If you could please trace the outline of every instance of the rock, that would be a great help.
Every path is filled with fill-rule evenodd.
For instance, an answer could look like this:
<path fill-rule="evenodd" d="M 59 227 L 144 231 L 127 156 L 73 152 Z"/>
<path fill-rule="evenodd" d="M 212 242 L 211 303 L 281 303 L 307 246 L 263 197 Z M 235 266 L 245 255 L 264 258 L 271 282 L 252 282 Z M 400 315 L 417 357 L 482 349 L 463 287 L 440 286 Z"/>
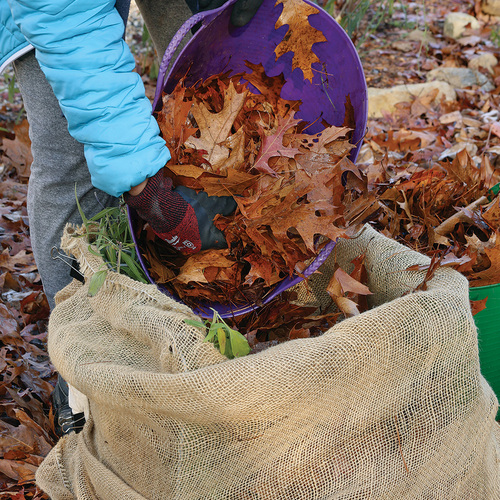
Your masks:
<path fill-rule="evenodd" d="M 484 68 L 485 69 L 492 74 L 494 74 L 494 67 L 498 64 L 498 60 L 492 53 L 488 52 L 480 55 L 473 58 L 469 61 L 468 66 L 470 69 L 477 70 L 480 68 Z"/>
<path fill-rule="evenodd" d="M 446 16 L 444 23 L 444 35 L 451 38 L 455 39 L 460 38 L 466 29 L 469 25 L 471 29 L 479 29 L 480 25 L 478 20 L 474 17 L 470 15 L 464 13 L 456 12 L 452 12 Z"/>
<path fill-rule="evenodd" d="M 429 31 L 423 31 L 418 29 L 414 29 L 416 30 L 411 31 L 408 36 L 408 40 L 412 41 L 416 41 L 421 43 L 425 45 L 428 44 L 434 44 L 438 42 L 436 40 Z"/>
<path fill-rule="evenodd" d="M 414 44 L 409 41 L 396 41 L 391 44 L 393 48 L 397 50 L 405 53 L 410 52 L 414 50 Z"/>
<path fill-rule="evenodd" d="M 500 0 L 482 0 L 482 6 L 481 4 L 482 11 L 486 14 L 488 14 L 494 16 L 500 16 Z"/>
<path fill-rule="evenodd" d="M 457 97 L 454 89 L 448 83 L 440 81 L 405 85 L 400 85 L 384 89 L 368 88 L 368 114 L 370 118 L 375 118 L 382 117 L 384 112 L 393 113 L 396 109 L 396 104 L 404 102 L 410 102 L 419 97 L 423 97 L 433 92 L 438 91 L 434 101 L 439 103 L 443 97 L 447 101 L 454 101 Z"/>
<path fill-rule="evenodd" d="M 480 86 L 483 90 L 488 91 L 493 90 L 494 87 L 487 76 L 475 70 L 468 68 L 445 67 L 441 67 L 430 71 L 427 75 L 427 81 L 441 81 L 449 83 L 454 89 L 461 89 L 474 86 Z"/>

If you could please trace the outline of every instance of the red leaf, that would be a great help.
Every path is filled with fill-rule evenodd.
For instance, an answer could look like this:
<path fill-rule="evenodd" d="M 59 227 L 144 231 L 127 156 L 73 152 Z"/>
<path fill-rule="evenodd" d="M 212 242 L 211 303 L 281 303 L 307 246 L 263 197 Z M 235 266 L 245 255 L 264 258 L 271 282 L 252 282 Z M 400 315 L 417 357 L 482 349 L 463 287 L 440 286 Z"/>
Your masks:
<path fill-rule="evenodd" d="M 285 147 L 283 144 L 283 136 L 293 127 L 294 127 L 301 121 L 294 118 L 294 112 L 292 112 L 285 118 L 278 117 L 278 129 L 271 135 L 264 135 L 262 141 L 259 153 L 252 167 L 261 172 L 276 176 L 276 172 L 268 165 L 270 157 L 283 156 L 293 158 L 300 151 L 294 147 Z"/>

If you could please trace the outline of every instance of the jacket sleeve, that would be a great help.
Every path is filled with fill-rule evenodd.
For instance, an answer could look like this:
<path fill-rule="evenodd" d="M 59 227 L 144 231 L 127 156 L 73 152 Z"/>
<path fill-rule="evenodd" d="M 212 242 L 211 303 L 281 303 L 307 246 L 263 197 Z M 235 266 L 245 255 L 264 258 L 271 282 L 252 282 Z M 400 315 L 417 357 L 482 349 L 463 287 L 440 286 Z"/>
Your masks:
<path fill-rule="evenodd" d="M 39 64 L 51 85 L 67 120 L 70 134 L 84 145 L 85 154 L 94 186 L 114 196 L 118 196 L 157 172 L 170 158 L 170 153 L 161 137 L 140 77 L 134 70 L 135 65 L 133 57 L 123 38 L 124 24 L 114 5 L 116 0 L 8 0 L 14 20 L 28 41 L 34 46 Z"/>

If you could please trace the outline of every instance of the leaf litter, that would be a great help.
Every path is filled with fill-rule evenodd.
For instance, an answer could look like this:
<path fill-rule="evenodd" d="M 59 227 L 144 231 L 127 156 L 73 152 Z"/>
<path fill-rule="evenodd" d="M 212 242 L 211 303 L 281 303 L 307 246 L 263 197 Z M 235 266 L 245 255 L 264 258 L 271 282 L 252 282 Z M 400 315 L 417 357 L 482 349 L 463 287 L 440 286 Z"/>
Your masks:
<path fill-rule="evenodd" d="M 232 196 L 238 205 L 235 214 L 226 217 L 218 216 L 213 221 L 224 234 L 229 247 L 219 250 L 206 250 L 186 258 L 153 234 L 146 223 L 139 228 L 139 247 L 146 249 L 144 253 L 152 279 L 193 307 L 200 306 L 200 300 L 235 307 L 251 303 L 261 306 L 272 287 L 286 278 L 301 274 L 328 241 L 354 234 L 359 228 L 348 221 L 344 215 L 359 186 L 351 177 L 360 178 L 362 174 L 348 157 L 354 146 L 349 140 L 352 129 L 347 126 L 326 126 L 321 133 L 307 134 L 308 124 L 294 117 L 300 108 L 300 102 L 283 100 L 280 95 L 284 82 L 282 75 L 271 77 L 266 75 L 261 65 L 247 64 L 251 72 L 234 75 L 223 74 L 215 75 L 193 87 L 185 87 L 182 80 L 171 93 L 163 96 L 163 107 L 157 117 L 162 135 L 176 153 L 164 169 L 175 184 L 206 192 L 210 196 Z M 309 307 L 302 310 L 295 305 L 287 311 L 293 292 L 284 292 L 274 299 L 269 308 L 279 308 L 283 314 L 270 323 L 271 314 L 251 314 L 233 317 L 230 322 L 241 331 L 264 332 L 267 343 L 269 327 L 276 329 L 285 325 L 296 335 L 310 335 L 310 329 L 301 324 L 314 322 L 315 332 L 319 333 L 321 323 L 326 330 L 339 315 L 337 310 L 328 321 L 326 316 L 314 321 L 310 316 L 314 311 Z M 338 306 L 348 314 L 352 312 L 339 297 Z M 350 121 L 350 103 L 346 101 L 346 122 Z M 250 83 L 262 93 L 255 93 L 250 90 Z"/>
<path fill-rule="evenodd" d="M 47 323 L 49 309 L 33 259 L 26 220 L 26 185 L 11 179 L 4 179 L 1 186 L 2 206 L 9 209 L 2 212 L 0 240 L 3 250 L 0 256 L 0 282 L 1 286 L 0 307 L 0 490 L 3 498 L 36 499 L 48 499 L 46 495 L 38 490 L 34 482 L 34 475 L 38 466 L 58 439 L 54 429 L 53 412 L 50 398 L 56 376 L 46 351 Z"/>

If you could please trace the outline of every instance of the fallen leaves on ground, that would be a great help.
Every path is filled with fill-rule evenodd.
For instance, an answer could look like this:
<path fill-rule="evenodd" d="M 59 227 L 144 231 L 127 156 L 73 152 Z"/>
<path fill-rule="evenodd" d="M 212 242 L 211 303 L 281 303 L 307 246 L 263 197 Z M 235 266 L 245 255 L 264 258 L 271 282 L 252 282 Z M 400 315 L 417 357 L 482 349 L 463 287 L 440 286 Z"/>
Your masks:
<path fill-rule="evenodd" d="M 1 286 L 0 307 L 0 489 L 4 498 L 33 499 L 45 499 L 49 497 L 38 491 L 34 483 L 34 475 L 38 466 L 57 440 L 55 433 L 50 398 L 55 380 L 55 375 L 46 351 L 47 320 L 49 312 L 48 306 L 33 259 L 29 237 L 25 206 L 26 186 L 12 179 L 5 179 L 0 186 L 2 197 L 0 221 L 2 251 L 0 255 L 0 282 Z"/>
<path fill-rule="evenodd" d="M 32 162 L 31 147 L 31 142 L 29 136 L 29 126 L 27 120 L 24 120 L 13 126 L 14 139 L 4 138 L 3 143 L 3 148 L 5 156 L 10 164 L 15 168 L 20 178 L 27 180 L 30 175 L 30 167 Z"/>
<path fill-rule="evenodd" d="M 364 151 L 375 151 L 374 160 L 366 164 L 358 163 L 367 177 L 370 191 L 376 195 L 378 209 L 363 219 L 372 223 L 377 230 L 415 250 L 436 258 L 435 263 L 447 254 L 447 265 L 452 265 L 469 279 L 471 286 L 486 286 L 500 282 L 500 227 L 499 194 L 493 189 L 500 180 L 500 170 L 493 167 L 486 152 L 473 158 L 465 148 L 457 152 L 452 159 L 438 160 L 446 143 L 441 142 L 441 148 L 434 152 L 435 162 L 426 157 L 439 144 L 441 133 L 450 125 L 443 125 L 439 119 L 440 109 L 430 109 L 419 117 L 419 126 L 435 131 L 435 142 L 423 144 L 413 136 L 398 133 L 415 122 L 413 115 L 400 114 L 383 132 L 379 121 L 376 126 L 377 130 L 369 136 Z M 404 153 L 396 155 L 390 153 L 396 148 Z"/>
<path fill-rule="evenodd" d="M 419 204 L 413 193 L 429 197 L 423 185 L 411 187 L 411 183 L 426 178 L 425 170 L 434 169 L 425 182 L 438 185 L 448 175 L 445 166 L 451 164 L 462 149 L 468 150 L 471 163 L 484 174 L 483 183 L 497 175 L 500 164 L 500 65 L 489 70 L 478 68 L 493 81 L 494 90 L 471 88 L 458 91 L 458 102 L 449 104 L 435 104 L 427 99 L 399 105 L 396 114 L 371 120 L 357 164 L 363 170 L 370 189 L 367 196 L 353 201 L 345 216 L 351 220 L 375 219 L 384 212 L 392 216 L 392 226 L 381 220 L 391 235 L 401 228 L 400 240 L 424 252 L 428 241 L 420 217 L 433 217 L 433 205 Z M 45 348 L 47 312 L 39 279 L 30 262 L 26 273 L 24 267 L 30 255 L 26 209 L 26 181 L 23 169 L 30 159 L 12 160 L 2 144 L 0 163 L 2 178 L 0 185 L 0 241 L 10 257 L 26 255 L 27 259 L 0 271 L 1 296 L 0 301 L 0 371 L 1 377 L 0 422 L 1 498 L 39 500 L 48 498 L 37 490 L 32 479 L 34 469 L 49 445 L 55 442 L 50 419 L 49 395 L 54 376 Z M 459 11 L 474 14 L 474 1 L 442 0 L 426 0 L 424 13 L 419 2 L 407 2 L 402 9 L 395 6 L 394 15 L 368 37 L 359 50 L 368 85 L 380 88 L 425 81 L 428 71 L 441 66 L 465 67 L 478 55 L 488 51 L 500 59 L 500 50 L 493 42 L 495 23 L 483 16 L 483 28 L 476 33 L 466 33 L 462 40 L 455 41 L 442 36 L 442 21 L 448 12 Z M 254 352 L 276 344 L 288 335 L 291 339 L 314 336 L 321 316 L 307 319 L 308 311 L 294 304 L 295 295 L 289 295 L 289 309 L 283 310 L 270 303 L 258 311 L 270 325 L 281 324 L 270 332 L 252 330 L 253 315 L 246 318 L 248 337 Z M 483 229 L 477 228 L 468 236 L 463 220 L 445 237 L 449 244 L 442 247 L 443 252 L 455 245 L 457 238 L 468 238 L 487 261 L 498 263 L 498 236 L 486 238 Z M 492 227 L 498 219 L 498 197 L 467 214 L 465 203 L 474 199 L 460 186 L 462 194 L 449 206 L 448 217 L 460 211 L 482 225 L 481 219 Z M 3 95 L 0 116 L 1 141 L 17 139 L 13 124 L 20 116 L 20 106 Z M 247 79 L 276 107 L 270 96 L 277 96 L 285 82 L 275 78 L 266 81 L 255 67 Z M 248 262 L 259 271 L 248 275 L 250 281 L 264 275 L 267 284 L 277 278 L 265 259 L 254 256 Z M 236 194 L 238 185 L 244 193 L 253 180 L 252 175 L 240 173 L 224 180 Z M 175 120 L 185 120 L 184 106 L 192 105 L 181 96 L 171 112 L 164 114 Z M 222 175 L 211 174 L 211 195 L 220 195 Z M 7 437 L 25 432 L 26 444 L 15 444 Z M 184 137 L 174 137 L 174 144 L 183 144 L 194 132 L 186 128 Z M 385 187 L 385 199 L 376 200 L 373 191 Z M 435 202 L 437 207 L 446 193 L 439 189 Z M 480 198 L 484 191 L 474 184 L 470 186 Z M 473 312 L 478 312 L 486 303 L 473 303 Z M 146 83 L 149 95 L 155 94 L 149 78 Z M 234 137 L 227 145 L 238 154 Z M 433 223 L 436 228 L 446 215 L 441 215 Z M 169 145 L 174 161 L 179 154 Z M 325 319 L 333 324 L 336 320 L 333 314 Z M 479 271 L 480 280 L 491 279 Z M 301 324 L 293 323 L 297 317 L 305 319 Z M 440 266 L 449 258 L 447 253 L 440 261 Z M 399 183 L 404 184 L 405 190 L 398 192 Z M 204 184 L 208 191 L 208 173 Z M 178 121 L 171 126 L 179 130 Z"/>
<path fill-rule="evenodd" d="M 47 325 L 49 310 L 32 254 L 26 205 L 27 181 L 30 173 L 31 157 L 27 121 L 23 119 L 15 123 L 21 114 L 19 106 L 7 101 L 0 110 L 0 167 L 1 171 L 0 196 L 0 428 L 0 498 L 23 500 L 48 500 L 47 496 L 35 486 L 34 475 L 38 466 L 57 441 L 55 433 L 50 399 L 56 375 L 50 362 L 46 349 Z"/>

